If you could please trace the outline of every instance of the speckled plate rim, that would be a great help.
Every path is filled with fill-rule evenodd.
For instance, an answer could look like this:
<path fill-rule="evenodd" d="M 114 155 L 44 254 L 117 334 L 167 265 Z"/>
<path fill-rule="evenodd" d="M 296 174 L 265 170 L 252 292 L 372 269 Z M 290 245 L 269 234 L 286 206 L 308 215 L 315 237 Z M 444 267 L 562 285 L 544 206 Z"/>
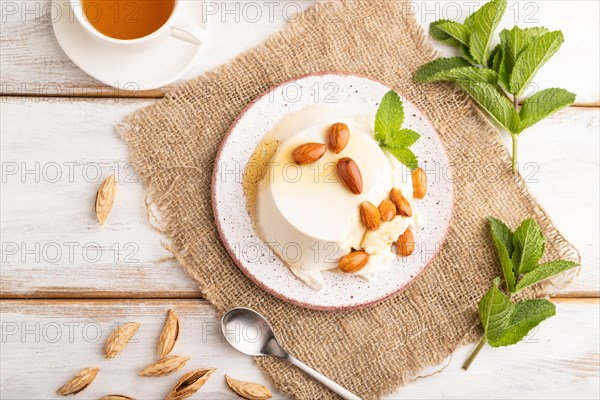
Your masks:
<path fill-rule="evenodd" d="M 282 87 L 291 83 L 297 82 L 307 78 L 328 76 L 329 75 L 341 77 L 354 77 L 360 79 L 365 79 L 389 88 L 386 84 L 368 76 L 354 73 L 326 71 L 322 72 L 302 75 L 282 82 L 265 91 L 245 107 L 235 119 L 229 129 L 223 137 L 214 160 L 211 181 L 211 202 L 215 224 L 222 242 L 231 258 L 244 274 L 259 287 L 268 293 L 281 300 L 299 307 L 321 311 L 346 311 L 362 309 L 378 304 L 400 293 L 414 283 L 432 263 L 442 249 L 445 242 L 454 212 L 454 193 L 451 162 L 443 142 L 431 122 L 424 113 L 413 104 L 403 93 L 396 91 L 402 98 L 407 100 L 423 117 L 423 119 L 435 135 L 447 162 L 447 172 L 449 177 L 450 201 L 447 220 L 437 249 L 412 278 L 407 280 L 392 291 L 369 301 L 349 305 L 331 306 L 325 306 L 297 300 L 286 296 L 280 292 L 266 285 L 253 274 L 238 257 L 227 236 L 221 223 L 221 215 L 219 211 L 216 187 L 218 174 L 218 167 L 224 150 L 233 133 L 244 116 L 259 102 Z M 293 275 L 288 267 L 287 272 Z M 307 290 L 311 290 L 307 285 Z"/>

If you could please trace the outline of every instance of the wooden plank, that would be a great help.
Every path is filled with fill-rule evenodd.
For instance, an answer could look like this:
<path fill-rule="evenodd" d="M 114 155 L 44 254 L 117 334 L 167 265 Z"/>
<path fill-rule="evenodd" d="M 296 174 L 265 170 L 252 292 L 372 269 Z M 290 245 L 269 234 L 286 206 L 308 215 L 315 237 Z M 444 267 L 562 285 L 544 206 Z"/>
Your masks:
<path fill-rule="evenodd" d="M 29 0 L 21 2 L 2 0 L 2 28 L 0 32 L 2 75 L 1 93 L 10 95 L 21 94 L 44 96 L 127 96 L 160 97 L 168 88 L 142 92 L 127 92 L 110 88 L 88 76 L 71 62 L 61 50 L 54 37 L 51 26 L 49 0 Z M 534 2 L 511 1 L 501 27 L 511 26 L 515 24 L 524 27 L 544 25 L 552 29 L 560 29 L 565 33 L 566 41 L 559 53 L 541 70 L 534 83 L 532 91 L 542 88 L 560 86 L 577 93 L 577 105 L 600 105 L 600 83 L 597 72 L 600 68 L 598 39 L 600 32 L 597 22 L 599 11 L 598 2 L 589 0 L 564 1 L 542 0 Z M 296 11 L 309 6 L 314 1 L 304 0 L 285 0 L 276 2 L 209 2 L 209 20 L 211 24 L 208 41 L 197 62 L 180 80 L 185 80 L 210 70 L 258 44 L 270 35 L 282 29 L 288 21 L 293 20 Z M 449 0 L 430 1 L 416 0 L 411 8 L 407 6 L 407 12 L 414 12 L 426 28 L 430 22 L 442 18 L 462 21 L 470 11 L 479 6 L 481 2 L 457 2 Z M 435 45 L 445 55 L 455 54 L 445 46 Z M 335 18 L 335 8 L 331 16 Z"/>
<path fill-rule="evenodd" d="M 600 327 L 598 316 L 600 305 L 597 298 L 582 303 L 579 299 L 561 299 L 557 304 L 556 316 L 544 322 L 530 333 L 522 342 L 512 346 L 496 348 L 485 346 L 467 372 L 460 367 L 476 345 L 470 345 L 460 348 L 440 366 L 436 366 L 421 372 L 417 381 L 401 389 L 396 398 L 400 399 L 423 398 L 446 398 L 561 399 L 572 399 L 597 398 L 600 394 L 600 339 L 599 335 Z"/>
<path fill-rule="evenodd" d="M 119 393 L 139 399 L 164 398 L 167 392 L 184 373 L 197 368 L 212 367 L 219 369 L 195 398 L 218 399 L 233 397 L 223 383 L 223 375 L 226 371 L 234 376 L 267 384 L 265 379 L 254 365 L 251 358 L 242 355 L 231 348 L 221 339 L 219 323 L 211 306 L 201 301 L 186 300 L 170 302 L 162 301 L 41 301 L 2 301 L 2 350 L 1 398 L 11 399 L 56 398 L 55 391 L 80 369 L 90 366 L 98 366 L 101 370 L 94 384 L 76 397 L 84 399 L 96 399 L 109 393 Z M 181 325 L 181 334 L 173 354 L 192 356 L 191 360 L 182 371 L 165 377 L 155 378 L 138 378 L 137 373 L 147 365 L 156 360 L 157 341 L 169 307 L 179 314 Z M 107 360 L 103 359 L 103 346 L 115 325 L 127 322 L 140 322 L 141 326 L 132 343 L 115 359 Z M 36 367 L 32 368 L 22 361 L 26 359 L 35 360 Z"/>
<path fill-rule="evenodd" d="M 2 341 L 0 387 L 0 397 L 10 399 L 53 398 L 55 390 L 67 381 L 77 371 L 87 366 L 97 365 L 101 370 L 95 382 L 76 398 L 96 399 L 105 394 L 117 392 L 137 398 L 150 399 L 161 398 L 183 373 L 195 368 L 214 367 L 219 369 L 195 397 L 210 399 L 234 398 L 222 382 L 225 373 L 271 386 L 250 359 L 229 347 L 221 338 L 218 318 L 206 302 L 195 300 L 160 301 L 156 300 L 89 300 L 85 301 L 19 300 L 2 302 Z M 460 368 L 472 345 L 462 347 L 445 363 L 421 372 L 420 377 L 445 368 L 442 372 L 424 379 L 418 379 L 387 398 L 392 399 L 463 398 L 495 398 L 502 390 L 502 398 L 597 398 L 600 391 L 598 379 L 600 331 L 598 316 L 600 305 L 597 300 L 589 304 L 557 303 L 557 316 L 545 322 L 522 342 L 514 346 L 496 349 L 486 346 L 467 373 Z M 176 310 L 181 320 L 181 336 L 173 354 L 192 356 L 191 360 L 181 372 L 163 378 L 143 378 L 136 375 L 139 370 L 155 359 L 157 340 L 168 308 Z M 133 342 L 114 360 L 104 360 L 102 354 L 103 344 L 116 323 L 141 322 L 141 327 Z M 35 368 L 22 360 L 35 360 Z M 274 392 L 274 399 L 283 397 Z"/>
<path fill-rule="evenodd" d="M 116 134 L 113 127 L 125 115 L 150 103 L 124 100 L 79 101 L 28 98 L 9 100 L 2 104 L 1 127 L 2 191 L 1 196 L 2 242 L 1 295 L 7 297 L 171 297 L 200 297 L 197 285 L 174 261 L 161 261 L 171 255 L 160 245 L 161 235 L 149 227 L 144 207 L 145 190 L 129 163 L 126 145 Z M 95 194 L 104 178 L 117 172 L 119 182 L 115 205 L 107 222 L 102 228 L 95 219 L 94 208 Z"/>
<path fill-rule="evenodd" d="M 199 297 L 197 286 L 174 262 L 160 262 L 169 253 L 160 246 L 161 236 L 148 226 L 144 209 L 144 189 L 128 163 L 126 146 L 112 128 L 124 115 L 150 103 L 132 99 L 95 99 L 91 101 L 49 98 L 5 98 L 1 110 L 0 157 L 2 161 L 1 203 L 2 265 L 0 272 L 0 295 L 6 297 L 56 297 L 60 298 L 95 297 Z M 598 226 L 599 222 L 597 189 L 599 110 L 587 108 L 569 108 L 525 132 L 521 138 L 521 165 L 530 187 L 563 232 L 582 251 L 584 267 L 568 288 L 553 288 L 553 294 L 559 296 L 595 296 L 599 294 Z M 115 207 L 104 227 L 97 225 L 93 210 L 94 197 L 102 179 L 115 172 L 119 172 L 119 184 Z"/>
<path fill-rule="evenodd" d="M 600 265 L 598 245 L 600 236 L 596 227 L 600 225 L 600 206 L 598 196 L 598 184 L 600 177 L 598 166 L 600 142 L 600 110 L 589 108 L 572 108 L 562 111 L 523 132 L 519 138 L 519 164 L 521 173 L 525 178 L 529 189 L 542 205 L 561 233 L 577 247 L 582 257 L 582 266 L 577 275 L 570 274 L 573 280 L 566 288 L 568 280 L 550 289 L 551 294 L 558 296 L 600 296 Z M 502 139 L 510 149 L 509 135 L 503 134 Z"/>

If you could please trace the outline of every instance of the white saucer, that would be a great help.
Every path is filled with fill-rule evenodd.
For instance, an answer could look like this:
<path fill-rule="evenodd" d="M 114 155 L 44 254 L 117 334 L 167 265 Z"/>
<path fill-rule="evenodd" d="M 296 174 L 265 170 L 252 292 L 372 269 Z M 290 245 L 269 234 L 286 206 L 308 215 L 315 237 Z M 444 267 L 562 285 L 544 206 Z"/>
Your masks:
<path fill-rule="evenodd" d="M 172 37 L 168 38 L 153 48 L 133 51 L 116 48 L 100 43 L 89 35 L 75 18 L 69 18 L 70 14 L 68 2 L 54 0 L 51 8 L 54 33 L 59 44 L 68 57 L 80 68 L 94 78 L 117 89 L 137 91 L 155 89 L 169 84 L 175 81 L 193 65 L 199 53 L 202 46 L 194 44 Z M 207 25 L 202 1 L 183 1 L 181 5 L 183 14 L 191 16 L 207 31 Z"/>

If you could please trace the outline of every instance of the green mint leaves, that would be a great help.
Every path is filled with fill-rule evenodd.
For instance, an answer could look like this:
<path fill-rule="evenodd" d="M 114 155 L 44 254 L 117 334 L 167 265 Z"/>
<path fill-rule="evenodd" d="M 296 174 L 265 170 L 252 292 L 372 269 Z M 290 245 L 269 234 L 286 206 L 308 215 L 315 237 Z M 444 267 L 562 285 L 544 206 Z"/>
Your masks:
<path fill-rule="evenodd" d="M 539 70 L 558 50 L 564 41 L 562 32 L 558 31 L 546 33 L 534 40 L 529 45 L 525 45 L 525 49 L 520 53 L 516 60 L 510 76 L 510 92 L 517 96 L 521 95 Z"/>
<path fill-rule="evenodd" d="M 498 289 L 499 278 L 496 278 L 493 283 L 493 287 L 485 294 L 478 304 L 480 318 L 484 331 L 484 339 L 493 347 L 505 346 L 515 344 L 522 340 L 528 333 L 532 329 L 547 318 L 555 315 L 555 308 L 554 304 L 545 299 L 526 300 L 513 304 L 508 296 Z"/>
<path fill-rule="evenodd" d="M 527 99 L 523 104 L 519 113 L 520 124 L 517 131 L 520 132 L 559 110 L 575 102 L 575 95 L 564 89 L 556 88 L 549 88 L 536 93 Z"/>
<path fill-rule="evenodd" d="M 497 250 L 508 292 L 512 294 L 519 292 L 525 288 L 561 273 L 579 265 L 571 261 L 560 260 L 539 264 L 539 261 L 543 255 L 545 248 L 545 241 L 540 228 L 533 219 L 524 220 L 514 233 L 500 220 L 490 217 L 490 225 L 492 237 Z"/>
<path fill-rule="evenodd" d="M 490 217 L 490 228 L 493 241 L 497 250 L 508 296 L 499 289 L 500 278 L 494 279 L 492 288 L 487 291 L 478 304 L 479 315 L 484 332 L 482 340 L 463 366 L 466 371 L 476 356 L 486 342 L 495 347 L 511 345 L 521 341 L 528 333 L 532 329 L 540 323 L 555 314 L 555 306 L 550 301 L 543 299 L 527 300 L 513 303 L 509 296 L 537 283 L 545 280 L 577 266 L 575 262 L 563 260 L 559 260 L 538 264 L 545 250 L 545 241 L 541 230 L 533 219 L 524 220 L 514 232 L 501 220 Z"/>
<path fill-rule="evenodd" d="M 494 32 L 503 16 L 507 6 L 507 0 L 494 0 L 484 5 L 465 20 L 465 26 L 470 32 L 470 39 L 468 45 L 470 53 L 474 60 L 483 65 L 487 60 L 489 52 L 489 46 L 493 36 Z"/>
<path fill-rule="evenodd" d="M 374 128 L 375 134 L 375 139 L 383 150 L 387 150 L 412 171 L 418 167 L 418 161 L 416 156 L 409 148 L 420 138 L 420 134 L 410 129 L 403 129 L 402 125 L 404 121 L 404 110 L 402 102 L 399 95 L 393 91 L 389 91 L 382 99 L 375 117 L 375 124 Z"/>
<path fill-rule="evenodd" d="M 509 30 L 505 29 L 500 32 L 500 43 L 491 50 L 490 43 L 507 7 L 507 0 L 491 0 L 467 18 L 463 24 L 448 20 L 438 20 L 431 24 L 429 34 L 436 40 L 459 49 L 463 57 L 442 58 L 423 65 L 414 75 L 414 81 L 421 83 L 430 83 L 440 81 L 453 81 L 464 90 L 501 126 L 512 135 L 513 143 L 513 172 L 516 168 L 517 137 L 522 131 L 574 102 L 575 95 L 563 89 L 548 89 L 540 91 L 527 99 L 519 111 L 518 100 L 530 84 L 538 71 L 558 50 L 564 41 L 562 32 L 539 27 L 523 29 L 516 26 Z"/>

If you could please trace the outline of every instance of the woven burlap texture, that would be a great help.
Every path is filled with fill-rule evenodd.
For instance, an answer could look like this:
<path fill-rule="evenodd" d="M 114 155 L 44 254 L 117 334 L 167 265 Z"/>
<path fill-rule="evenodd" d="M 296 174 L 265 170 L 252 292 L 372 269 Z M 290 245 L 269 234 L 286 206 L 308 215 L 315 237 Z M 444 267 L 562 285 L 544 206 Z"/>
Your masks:
<path fill-rule="evenodd" d="M 271 321 L 282 343 L 292 354 L 365 399 L 376 399 L 397 389 L 424 367 L 439 364 L 462 343 L 473 341 L 479 334 L 476 304 L 500 270 L 495 250 L 490 240 L 487 217 L 494 214 L 514 228 L 521 220 L 534 216 L 541 226 L 547 239 L 546 258 L 578 258 L 577 252 L 557 231 L 527 190 L 522 177 L 511 174 L 509 157 L 496 131 L 467 96 L 450 84 L 421 85 L 413 82 L 412 76 L 418 67 L 437 57 L 408 3 L 403 1 L 357 1 L 330 6 L 315 5 L 289 24 L 286 30 L 220 68 L 183 84 L 152 105 L 127 117 L 116 129 L 129 146 L 131 159 L 153 202 L 162 212 L 162 231 L 171 242 L 170 248 L 181 265 L 199 284 L 203 294 L 216 308 L 219 314 L 236 305 L 257 309 Z M 304 309 L 284 303 L 255 286 L 236 266 L 221 243 L 213 218 L 211 206 L 211 176 L 214 159 L 223 136 L 240 112 L 262 93 L 275 85 L 298 76 L 322 71 L 335 71 L 365 75 L 385 83 L 413 103 L 429 117 L 443 141 L 452 164 L 455 202 L 451 225 L 443 248 L 423 275 L 404 292 L 368 309 L 343 312 L 323 312 Z M 256 362 L 278 389 L 299 399 L 328 399 L 336 396 L 293 367 L 277 359 L 261 358 Z M 539 289 L 528 295 L 539 295 Z"/>

